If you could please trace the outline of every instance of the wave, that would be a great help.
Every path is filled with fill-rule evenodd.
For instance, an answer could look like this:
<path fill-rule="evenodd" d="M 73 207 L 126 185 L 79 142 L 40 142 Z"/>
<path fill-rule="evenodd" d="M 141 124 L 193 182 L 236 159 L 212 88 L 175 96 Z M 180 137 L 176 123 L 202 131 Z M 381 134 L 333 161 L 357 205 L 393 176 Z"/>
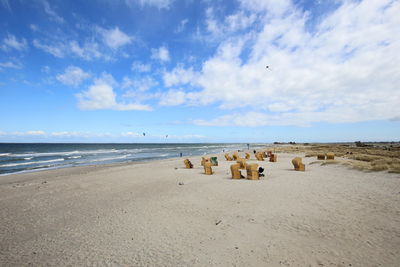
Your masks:
<path fill-rule="evenodd" d="M 68 159 L 77 159 L 83 157 L 79 155 L 77 156 L 70 156 L 66 158 Z"/>
<path fill-rule="evenodd" d="M 90 160 L 84 161 L 75 162 L 75 164 L 84 164 L 92 162 L 96 162 L 109 161 L 120 159 L 125 159 L 131 156 L 132 155 L 123 155 L 125 156 L 115 157 L 102 158 Z"/>
<path fill-rule="evenodd" d="M 143 150 L 141 149 L 124 149 L 120 150 L 112 149 L 102 149 L 98 150 L 86 150 L 78 151 L 48 152 L 30 152 L 22 154 L 12 154 L 8 153 L 4 156 L 17 157 L 34 157 L 55 156 L 63 156 L 80 155 L 101 154 L 108 154 L 106 153 L 113 154 L 118 153 L 135 152 L 139 152 Z"/>
<path fill-rule="evenodd" d="M 9 156 L 11 154 L 9 153 L 0 153 L 0 156 Z"/>
<path fill-rule="evenodd" d="M 55 162 L 64 161 L 64 159 L 56 159 L 52 160 L 42 161 L 30 162 L 16 163 L 12 163 L 8 164 L 0 165 L 0 167 L 13 167 L 25 165 L 30 165 L 37 164 L 50 163 Z"/>

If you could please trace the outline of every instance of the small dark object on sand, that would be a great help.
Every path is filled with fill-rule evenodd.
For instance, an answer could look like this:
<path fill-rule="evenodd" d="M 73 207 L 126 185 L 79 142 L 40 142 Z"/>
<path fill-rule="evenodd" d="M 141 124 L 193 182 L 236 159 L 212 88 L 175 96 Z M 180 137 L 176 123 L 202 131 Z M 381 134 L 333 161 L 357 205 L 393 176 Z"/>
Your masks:
<path fill-rule="evenodd" d="M 221 223 L 222 221 L 220 219 L 219 221 L 214 224 L 217 225 Z"/>
<path fill-rule="evenodd" d="M 183 182 L 179 182 L 178 185 L 184 185 L 184 183 Z"/>

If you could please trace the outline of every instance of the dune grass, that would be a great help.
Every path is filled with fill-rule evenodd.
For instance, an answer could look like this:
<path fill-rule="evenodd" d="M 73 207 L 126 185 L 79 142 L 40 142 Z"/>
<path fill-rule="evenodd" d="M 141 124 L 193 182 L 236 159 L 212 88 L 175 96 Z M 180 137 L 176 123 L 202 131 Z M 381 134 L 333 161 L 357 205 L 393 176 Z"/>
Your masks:
<path fill-rule="evenodd" d="M 391 173 L 400 173 L 400 145 L 395 146 L 388 144 L 381 144 L 369 147 L 360 147 L 350 144 L 323 144 L 300 145 L 282 145 L 267 149 L 279 153 L 304 153 L 306 157 L 313 157 L 317 158 L 317 154 L 325 154 L 332 151 L 335 155 L 335 160 L 320 160 L 311 162 L 310 164 L 319 164 L 323 165 L 332 164 L 340 164 L 364 171 L 387 171 Z M 340 160 L 337 159 L 339 156 Z"/>

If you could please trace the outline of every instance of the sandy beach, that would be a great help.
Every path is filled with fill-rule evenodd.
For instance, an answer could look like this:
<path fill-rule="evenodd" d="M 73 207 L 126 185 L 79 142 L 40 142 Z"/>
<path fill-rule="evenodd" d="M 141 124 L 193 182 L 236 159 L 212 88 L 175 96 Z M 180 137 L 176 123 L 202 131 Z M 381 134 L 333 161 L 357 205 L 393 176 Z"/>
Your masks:
<path fill-rule="evenodd" d="M 190 158 L 195 169 L 184 169 L 183 158 L 131 164 L 80 167 L 4 176 L 0 177 L 0 266 L 67 266 L 301 266 L 400 266 L 400 174 L 384 172 L 364 172 L 336 164 L 323 165 L 310 163 L 316 160 L 303 154 L 278 153 L 278 162 L 256 161 L 253 154 L 250 162 L 265 167 L 265 176 L 258 181 L 230 179 L 229 162 L 225 160 L 222 154 L 218 155 L 219 166 L 213 167 L 214 175 L 204 175 L 199 156 Z M 306 166 L 306 172 L 294 172 L 291 160 L 296 156 L 301 156 Z"/>

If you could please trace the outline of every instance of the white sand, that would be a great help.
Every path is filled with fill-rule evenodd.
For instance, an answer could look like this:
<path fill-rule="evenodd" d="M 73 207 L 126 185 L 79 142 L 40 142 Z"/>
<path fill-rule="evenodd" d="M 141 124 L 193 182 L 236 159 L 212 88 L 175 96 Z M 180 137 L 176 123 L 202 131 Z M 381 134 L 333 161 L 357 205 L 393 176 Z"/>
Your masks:
<path fill-rule="evenodd" d="M 0 266 L 51 265 L 174 266 L 400 266 L 400 175 L 379 172 L 367 173 L 349 169 L 338 165 L 306 165 L 306 172 L 292 171 L 291 159 L 296 155 L 279 154 L 277 163 L 263 162 L 259 165 L 266 167 L 266 177 L 259 181 L 230 180 L 229 165 L 233 162 L 227 162 L 219 155 L 220 166 L 212 168 L 216 173 L 211 176 L 204 175 L 199 158 L 191 158 L 195 169 L 183 169 L 183 159 L 173 159 L 146 163 L 96 167 L 82 167 L 0 177 Z M 303 158 L 303 162 L 308 163 L 315 159 Z"/>

